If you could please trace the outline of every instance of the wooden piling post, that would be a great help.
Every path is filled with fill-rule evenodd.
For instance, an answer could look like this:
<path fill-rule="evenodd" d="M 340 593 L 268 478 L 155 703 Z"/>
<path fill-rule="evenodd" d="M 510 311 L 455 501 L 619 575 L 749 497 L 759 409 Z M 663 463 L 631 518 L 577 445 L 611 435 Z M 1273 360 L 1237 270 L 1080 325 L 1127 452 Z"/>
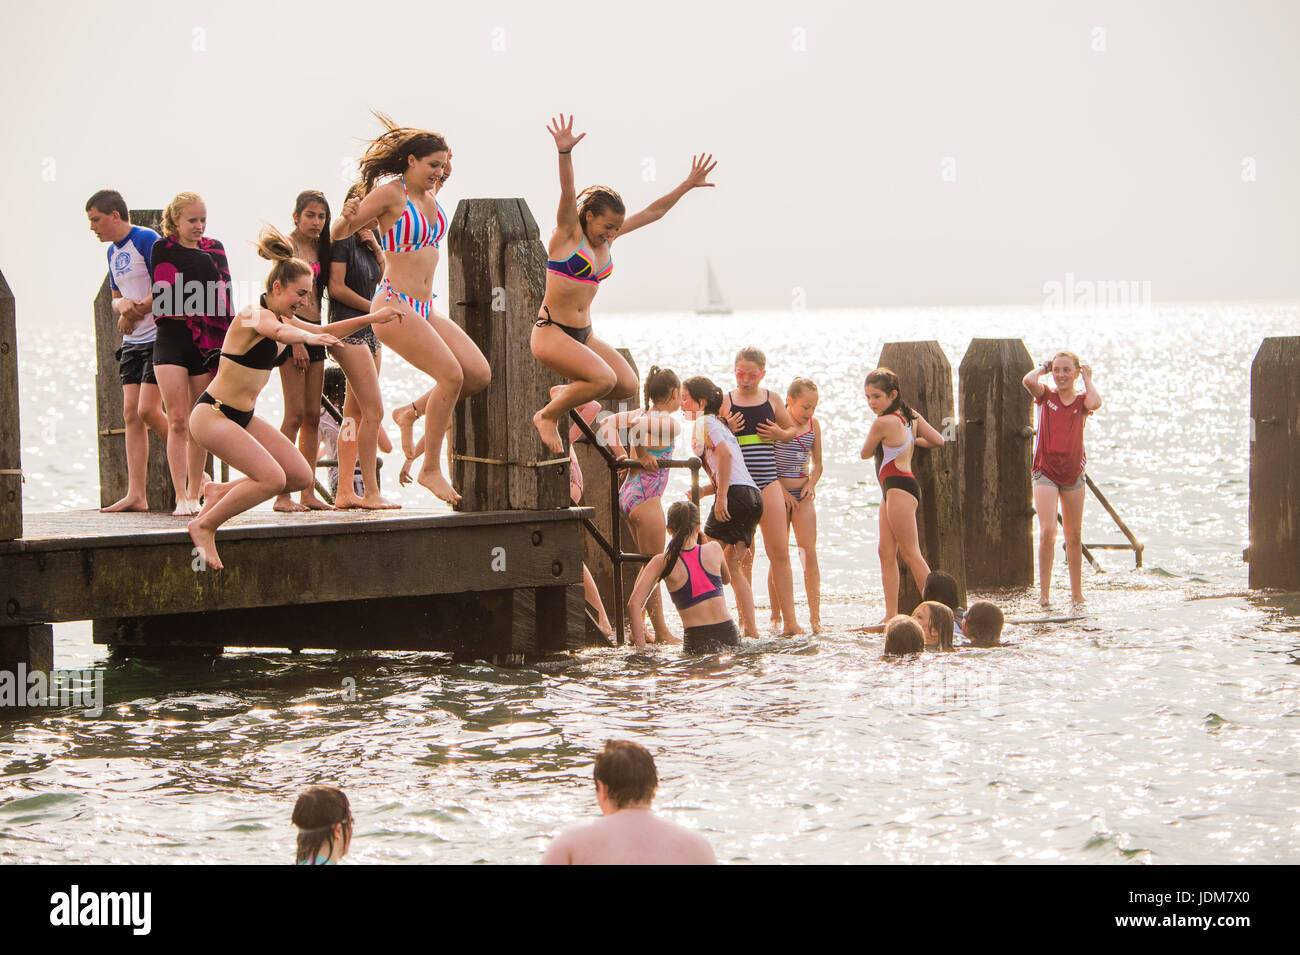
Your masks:
<path fill-rule="evenodd" d="M 22 515 L 20 422 L 15 299 L 2 273 L 0 273 L 0 540 L 15 540 L 22 537 L 23 529 Z"/>
<path fill-rule="evenodd" d="M 450 230 L 450 317 L 467 332 L 487 358 L 493 379 L 483 392 L 457 403 L 453 418 L 452 443 L 454 459 L 451 482 L 462 495 L 461 510 L 544 509 L 569 506 L 567 456 L 552 453 L 542 443 L 532 423 L 532 414 L 550 401 L 549 388 L 563 381 L 534 358 L 528 341 L 544 294 L 546 252 L 536 223 L 523 199 L 470 199 L 459 202 Z M 535 466 L 558 458 L 558 463 Z"/>
<path fill-rule="evenodd" d="M 107 273 L 93 303 L 96 346 L 96 392 L 100 506 L 109 506 L 126 495 L 128 480 L 122 388 L 119 375 L 119 363 L 114 353 L 123 341 L 117 326 L 118 317 L 111 308 L 112 294 Z M 151 510 L 171 511 L 176 507 L 167 458 L 165 438 L 149 432 L 148 472 L 146 491 Z M 131 210 L 131 224 L 161 232 L 162 210 Z"/>
<path fill-rule="evenodd" d="M 1300 337 L 1270 337 L 1263 341 L 1251 366 L 1251 428 L 1248 513 L 1250 544 L 1243 557 L 1249 562 L 1249 587 L 1300 591 Z"/>
<path fill-rule="evenodd" d="M 957 583 L 959 603 L 965 604 L 966 582 L 962 535 L 961 500 L 960 435 L 954 427 L 953 386 L 951 365 L 936 341 L 885 343 L 878 364 L 889 368 L 899 376 L 903 399 L 945 437 L 945 445 L 939 449 L 915 448 L 912 459 L 912 469 L 921 487 L 922 497 L 916 515 L 921 552 L 932 571 L 943 571 L 953 576 Z M 911 613 L 921 600 L 910 571 L 900 559 L 899 613 Z"/>
<path fill-rule="evenodd" d="M 960 438 L 959 443 L 962 483 L 963 543 L 967 585 L 975 587 L 1017 587 L 1033 585 L 1034 576 L 1033 516 L 1034 512 L 1031 473 L 1033 450 L 1032 397 L 1021 382 L 1034 364 L 1021 339 L 972 339 L 959 367 Z"/>

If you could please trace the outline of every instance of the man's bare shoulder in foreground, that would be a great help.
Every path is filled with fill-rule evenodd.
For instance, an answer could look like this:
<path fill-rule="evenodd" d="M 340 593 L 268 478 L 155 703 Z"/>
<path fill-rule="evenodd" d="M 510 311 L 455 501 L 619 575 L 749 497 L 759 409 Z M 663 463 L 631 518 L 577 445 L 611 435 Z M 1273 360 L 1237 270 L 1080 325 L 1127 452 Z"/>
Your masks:
<path fill-rule="evenodd" d="M 657 816 L 649 808 L 629 807 L 605 816 L 593 822 L 572 826 L 554 839 L 543 855 L 542 864 L 605 865 L 633 864 L 650 865 L 713 865 L 718 861 L 707 839 L 698 834 Z"/>

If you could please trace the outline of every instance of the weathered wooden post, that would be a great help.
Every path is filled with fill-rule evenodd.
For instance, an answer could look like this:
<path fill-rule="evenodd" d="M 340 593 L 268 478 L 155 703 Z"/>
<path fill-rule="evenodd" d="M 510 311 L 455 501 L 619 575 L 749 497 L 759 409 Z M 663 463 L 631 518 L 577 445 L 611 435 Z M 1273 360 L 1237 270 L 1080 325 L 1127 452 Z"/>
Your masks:
<path fill-rule="evenodd" d="M 16 304 L 11 289 L 0 272 L 0 540 L 14 540 L 22 537 L 23 532 L 21 487 L 22 483 L 16 321 Z"/>
<path fill-rule="evenodd" d="M 529 340 L 544 293 L 546 251 L 539 239 L 539 230 L 523 199 L 473 199 L 460 201 L 450 229 L 450 316 L 470 335 L 490 363 L 493 379 L 486 390 L 457 404 L 453 421 L 453 484 L 462 495 L 461 511 L 568 507 L 568 457 L 548 451 L 532 424 L 532 414 L 549 401 L 549 389 L 563 380 L 532 357 Z"/>
<path fill-rule="evenodd" d="M 965 563 L 962 548 L 960 434 L 954 429 L 953 386 L 951 366 L 937 341 L 885 343 L 878 365 L 890 368 L 899 376 L 903 399 L 946 438 L 945 446 L 937 449 L 915 448 L 911 466 L 921 487 L 922 498 L 916 514 L 921 551 L 932 571 L 940 570 L 951 574 L 957 582 L 959 601 L 965 603 Z M 921 600 L 910 572 L 900 559 L 899 613 L 910 613 Z"/>
<path fill-rule="evenodd" d="M 118 317 L 111 309 L 112 294 L 106 273 L 93 304 L 96 346 L 96 391 L 100 506 L 108 506 L 126 495 L 128 481 L 122 390 L 115 353 L 123 338 L 117 327 Z M 150 432 L 146 492 L 151 510 L 174 510 L 175 502 L 166 453 L 165 438 Z M 130 211 L 131 224 L 161 231 L 162 211 L 150 209 Z"/>
<path fill-rule="evenodd" d="M 576 445 L 576 455 L 583 474 L 583 505 L 593 507 L 596 512 L 591 521 L 607 541 L 614 542 L 611 516 L 611 485 L 620 486 L 625 472 L 613 476 L 601 451 L 585 441 Z M 591 572 L 611 623 L 615 620 L 615 592 L 612 560 L 589 533 L 585 536 L 584 562 Z M 612 514 L 619 523 L 618 541 L 623 552 L 635 552 L 636 548 L 626 519 L 618 508 Z M 623 566 L 622 603 L 629 598 L 642 565 L 630 562 Z M 621 401 L 601 400 L 601 415 L 632 409 L 635 399 Z M 630 351 L 620 347 L 620 352 L 638 376 L 638 391 L 640 386 L 639 371 Z"/>
<path fill-rule="evenodd" d="M 459 202 L 449 232 L 450 317 L 466 330 L 489 362 L 493 379 L 485 390 L 456 404 L 452 430 L 452 482 L 462 496 L 460 511 L 543 510 L 570 506 L 568 456 L 551 453 L 542 443 L 532 423 L 532 414 L 549 401 L 549 389 L 563 380 L 532 357 L 529 341 L 544 293 L 546 252 L 536 223 L 523 199 L 470 199 Z M 498 643 L 500 659 L 509 660 L 582 645 L 586 633 L 581 568 L 556 559 L 552 568 L 558 586 L 512 589 L 508 633 L 503 625 Z M 545 537 L 551 530 L 539 529 L 533 534 L 533 545 L 544 549 L 555 545 Z"/>
<path fill-rule="evenodd" d="M 23 536 L 20 414 L 15 299 L 2 273 L 0 273 L 0 541 L 17 540 Z M 29 672 L 50 670 L 53 666 L 52 626 L 45 624 L 7 625 L 24 610 L 12 598 L 0 613 L 0 680 L 11 679 L 18 704 L 26 699 L 26 683 L 17 679 L 19 663 Z M 18 712 L 0 704 L 0 718 Z"/>
<path fill-rule="evenodd" d="M 1251 366 L 1251 429 L 1248 514 L 1250 543 L 1243 557 L 1249 562 L 1249 587 L 1300 591 L 1300 337 L 1270 337 L 1263 341 Z"/>
<path fill-rule="evenodd" d="M 959 366 L 960 418 L 959 449 L 962 479 L 961 507 L 964 520 L 963 541 L 967 586 L 992 588 L 1030 586 L 1034 581 L 1033 506 L 1031 471 L 1033 453 L 1032 398 L 1021 382 L 1034 365 L 1021 339 L 973 339 Z"/>

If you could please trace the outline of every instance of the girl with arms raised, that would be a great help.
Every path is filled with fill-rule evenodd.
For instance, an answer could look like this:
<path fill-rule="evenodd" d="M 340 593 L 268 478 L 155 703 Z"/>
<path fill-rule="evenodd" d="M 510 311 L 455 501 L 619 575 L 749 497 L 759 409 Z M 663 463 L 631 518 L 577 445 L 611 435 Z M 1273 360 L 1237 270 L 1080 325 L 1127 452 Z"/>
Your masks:
<path fill-rule="evenodd" d="M 571 382 L 532 418 L 544 444 L 555 454 L 564 452 L 557 424 L 570 410 L 590 400 L 604 398 L 615 400 L 631 398 L 636 392 L 636 376 L 627 362 L 612 346 L 592 333 L 590 309 L 600 283 L 612 274 L 612 241 L 659 219 L 693 188 L 714 186 L 705 180 L 716 165 L 711 156 L 694 157 L 690 175 L 672 191 L 633 215 L 627 216 L 620 195 L 605 186 L 592 186 L 576 194 L 571 152 L 586 134 L 573 135 L 573 117 L 562 116 L 548 127 L 558 150 L 561 193 L 556 226 L 549 241 L 545 297 L 531 336 L 531 353 L 547 367 Z"/>

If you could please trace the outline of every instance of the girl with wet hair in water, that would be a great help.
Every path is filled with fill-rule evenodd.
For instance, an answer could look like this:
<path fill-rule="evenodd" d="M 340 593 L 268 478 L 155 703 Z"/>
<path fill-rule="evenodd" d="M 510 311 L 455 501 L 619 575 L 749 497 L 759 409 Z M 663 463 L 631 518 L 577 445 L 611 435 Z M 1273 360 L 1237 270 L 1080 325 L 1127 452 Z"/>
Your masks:
<path fill-rule="evenodd" d="M 319 785 L 310 787 L 299 796 L 292 814 L 292 823 L 299 829 L 295 865 L 334 865 L 349 853 L 355 824 L 346 795 L 336 787 Z"/>

